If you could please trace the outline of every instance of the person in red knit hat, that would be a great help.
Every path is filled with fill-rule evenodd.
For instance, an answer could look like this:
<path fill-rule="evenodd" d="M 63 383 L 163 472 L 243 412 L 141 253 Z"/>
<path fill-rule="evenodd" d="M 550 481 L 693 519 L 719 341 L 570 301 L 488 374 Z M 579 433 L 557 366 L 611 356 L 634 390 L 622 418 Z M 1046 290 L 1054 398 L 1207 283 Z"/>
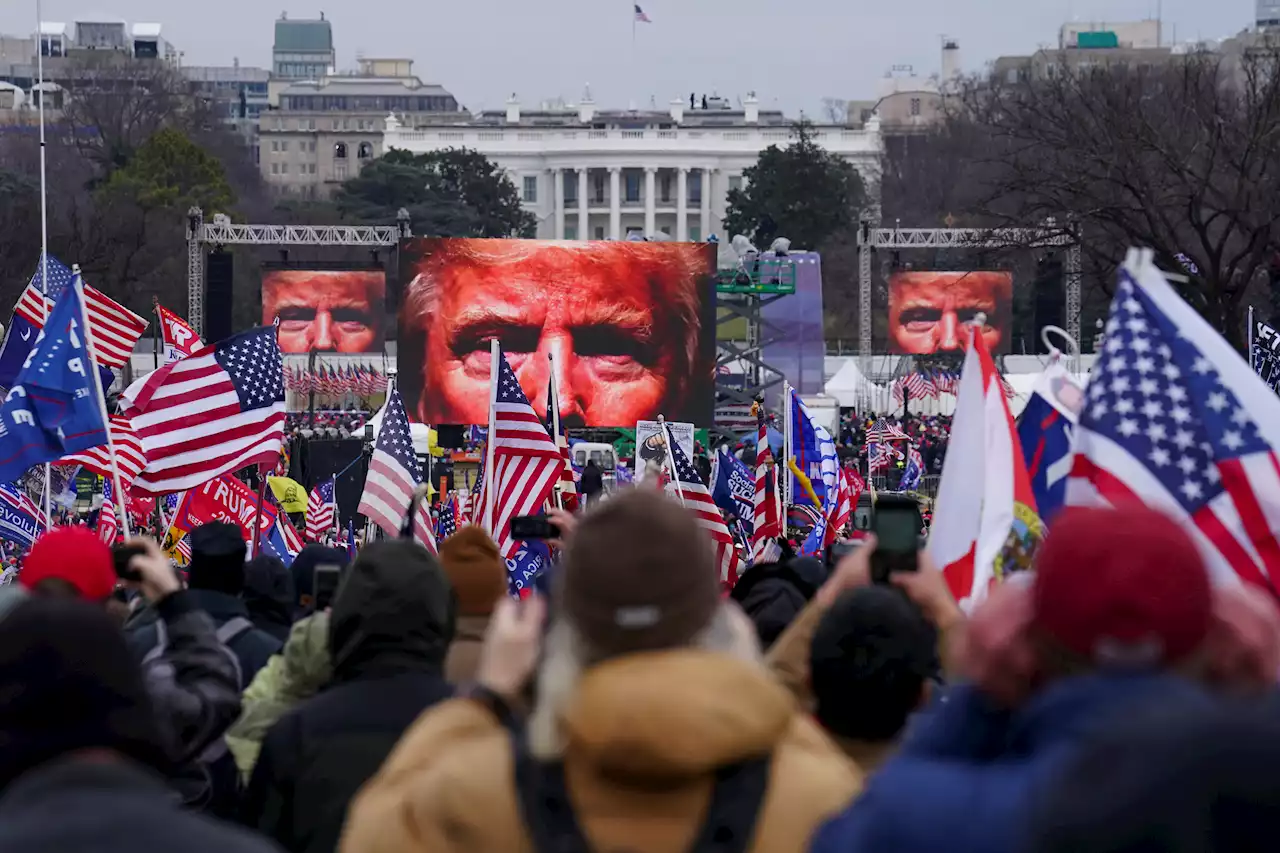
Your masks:
<path fill-rule="evenodd" d="M 38 538 L 26 556 L 18 579 L 20 584 L 29 590 L 64 597 L 79 597 L 95 602 L 103 602 L 111 595 L 117 584 L 112 555 L 109 547 L 87 528 L 73 527 L 54 528 Z"/>

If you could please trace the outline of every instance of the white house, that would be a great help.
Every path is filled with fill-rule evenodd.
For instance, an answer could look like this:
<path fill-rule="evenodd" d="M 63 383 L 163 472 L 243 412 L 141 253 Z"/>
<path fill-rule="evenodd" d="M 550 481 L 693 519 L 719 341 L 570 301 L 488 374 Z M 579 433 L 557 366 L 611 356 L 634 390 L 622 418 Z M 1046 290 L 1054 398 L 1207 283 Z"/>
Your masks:
<path fill-rule="evenodd" d="M 736 109 L 718 97 L 672 101 L 668 110 L 597 110 L 588 93 L 581 103 L 523 111 L 513 95 L 504 112 L 482 112 L 469 121 L 412 129 L 393 115 L 386 120 L 382 151 L 397 148 L 418 153 L 453 147 L 474 148 L 506 170 L 521 194 L 524 206 L 538 218 L 537 237 L 561 239 L 624 239 L 629 232 L 664 233 L 678 240 L 703 240 L 710 234 L 721 235 L 728 191 L 742 185 L 743 173 L 769 145 L 786 146 L 792 138 L 792 123 L 778 111 L 761 110 L 753 93 Z M 864 128 L 820 125 L 813 130 L 817 143 L 849 159 L 871 184 L 878 178 L 881 147 L 879 120 L 873 118 Z"/>

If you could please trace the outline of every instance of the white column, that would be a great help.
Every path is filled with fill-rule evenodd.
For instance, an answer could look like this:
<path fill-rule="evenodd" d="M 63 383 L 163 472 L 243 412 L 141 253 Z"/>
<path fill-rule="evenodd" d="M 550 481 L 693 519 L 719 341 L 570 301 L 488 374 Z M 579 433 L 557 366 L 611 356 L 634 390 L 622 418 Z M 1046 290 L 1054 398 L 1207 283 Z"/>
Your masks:
<path fill-rule="evenodd" d="M 623 236 L 621 232 L 621 167 L 609 167 L 610 185 L 610 240 L 620 240 Z"/>
<path fill-rule="evenodd" d="M 701 199 L 700 220 L 701 238 L 704 243 L 712 232 L 711 224 L 711 170 L 704 167 L 701 171 Z"/>
<path fill-rule="evenodd" d="M 588 195 L 589 171 L 586 167 L 577 169 L 578 177 L 578 240 L 591 240 L 591 235 L 589 230 Z"/>
<path fill-rule="evenodd" d="M 560 240 L 565 239 L 565 207 L 564 184 L 564 173 L 562 169 L 557 168 L 552 170 L 554 209 L 553 213 L 555 226 L 555 239 Z"/>
<path fill-rule="evenodd" d="M 687 241 L 689 237 L 688 226 L 688 179 L 690 168 L 681 166 L 677 171 L 677 216 L 676 239 L 680 241 Z"/>
<path fill-rule="evenodd" d="M 657 167 L 651 166 L 645 166 L 645 217 L 644 222 L 645 236 L 650 238 L 656 231 L 656 179 Z"/>

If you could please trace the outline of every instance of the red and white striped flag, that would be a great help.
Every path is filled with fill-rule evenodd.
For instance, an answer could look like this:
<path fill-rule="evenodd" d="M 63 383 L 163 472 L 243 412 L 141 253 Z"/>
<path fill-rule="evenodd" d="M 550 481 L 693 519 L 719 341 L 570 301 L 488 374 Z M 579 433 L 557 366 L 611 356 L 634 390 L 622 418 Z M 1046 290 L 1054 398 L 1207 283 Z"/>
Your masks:
<path fill-rule="evenodd" d="M 259 327 L 201 348 L 190 356 L 154 371 L 132 400 L 122 395 L 148 462 L 133 487 L 143 495 L 157 495 L 196 487 L 222 474 L 262 462 L 273 466 L 281 453 L 285 415 L 282 357 L 273 327 Z"/>
<path fill-rule="evenodd" d="M 832 544 L 851 519 L 856 503 L 859 492 L 855 493 L 852 489 L 848 479 L 842 471 L 837 473 L 837 497 L 830 516 L 827 520 L 824 547 Z"/>
<path fill-rule="evenodd" d="M 187 322 L 177 314 L 157 304 L 156 308 L 160 319 L 165 363 L 176 361 L 193 353 L 204 344 L 201 339 Z"/>
<path fill-rule="evenodd" d="M 135 345 L 147 327 L 147 321 L 90 286 L 82 283 L 86 310 L 93 337 L 96 359 L 107 367 L 122 367 L 128 360 Z M 43 328 L 44 319 L 52 309 L 54 300 L 41 294 L 34 281 L 23 291 L 14 312 L 38 329 Z"/>
<path fill-rule="evenodd" d="M 335 486 L 336 478 L 332 478 L 319 484 L 310 492 L 306 512 L 306 536 L 309 541 L 316 542 L 320 541 L 325 533 L 333 530 L 335 526 Z"/>
<path fill-rule="evenodd" d="M 415 454 L 412 436 L 399 389 L 393 389 L 384 411 L 359 506 L 357 511 L 376 524 L 390 536 L 399 536 L 415 490 L 422 481 L 421 467 Z M 414 520 L 414 538 L 432 553 L 438 553 L 427 504 L 423 501 Z"/>
<path fill-rule="evenodd" d="M 682 500 L 685 507 L 694 513 L 700 526 L 708 532 L 715 544 L 722 585 L 730 589 L 737 583 L 740 571 L 741 561 L 734 545 L 734 541 L 719 509 L 699 475 L 682 449 L 677 443 L 668 423 L 666 429 L 666 440 L 674 467 L 673 480 L 667 484 L 666 489 L 669 494 Z"/>
<path fill-rule="evenodd" d="M 529 402 L 504 355 L 498 350 L 499 365 L 496 385 L 491 391 L 489 440 L 493 450 L 493 469 L 488 476 L 477 510 L 484 526 L 492 523 L 491 534 L 505 559 L 515 559 L 520 543 L 509 534 L 512 517 L 537 514 L 550 496 L 563 468 L 563 457 Z"/>
<path fill-rule="evenodd" d="M 97 534 L 102 541 L 109 545 L 114 543 L 118 529 L 118 520 L 112 494 L 112 487 L 109 479 L 103 483 L 103 501 L 99 512 L 97 530 Z"/>
<path fill-rule="evenodd" d="M 122 487 L 127 493 L 132 491 L 133 483 L 146 466 L 147 458 L 140 439 L 136 434 L 131 419 L 125 416 L 115 415 L 110 417 L 109 430 L 120 474 Z M 111 455 L 108 445 L 104 444 L 78 453 L 63 457 L 53 464 L 62 465 L 80 465 L 92 472 L 111 478 Z"/>
<path fill-rule="evenodd" d="M 751 542 L 751 555 L 754 562 L 776 561 L 781 552 L 777 540 L 782 534 L 775 467 L 768 436 L 763 407 L 757 402 L 754 406 L 757 419 L 757 444 L 755 478 L 755 490 L 753 498 L 754 520 Z"/>
<path fill-rule="evenodd" d="M 284 543 L 289 552 L 295 555 L 300 552 L 304 544 L 301 537 L 285 512 L 281 511 L 277 516 L 276 523 L 281 532 Z"/>

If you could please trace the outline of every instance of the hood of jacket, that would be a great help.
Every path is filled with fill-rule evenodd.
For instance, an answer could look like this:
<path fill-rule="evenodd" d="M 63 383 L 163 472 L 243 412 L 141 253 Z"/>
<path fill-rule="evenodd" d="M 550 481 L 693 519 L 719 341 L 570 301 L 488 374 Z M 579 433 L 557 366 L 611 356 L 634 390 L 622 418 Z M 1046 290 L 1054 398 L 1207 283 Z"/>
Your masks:
<path fill-rule="evenodd" d="M 323 564 L 347 565 L 349 561 L 347 553 L 344 549 L 325 547 L 314 542 L 303 547 L 289 568 L 297 598 L 294 603 L 297 613 L 310 612 L 310 605 L 303 607 L 299 603 L 305 597 L 309 600 L 314 593 L 314 573 L 317 566 Z"/>
<path fill-rule="evenodd" d="M 737 659 L 718 652 L 684 649 L 631 655 L 597 665 L 584 674 L 574 698 L 561 715 L 566 765 L 584 765 L 599 776 L 645 783 L 672 783 L 703 776 L 723 766 L 770 753 L 788 732 L 795 710 L 791 697 L 761 664 Z"/>
<path fill-rule="evenodd" d="M 445 655 L 454 633 L 457 609 L 449 582 L 435 558 L 422 547 L 405 539 L 377 542 L 365 548 L 346 572 L 333 602 L 329 628 L 329 645 L 335 682 L 442 668 Z"/>
<path fill-rule="evenodd" d="M 248 561 L 245 566 L 245 582 L 243 594 L 244 601 L 251 618 L 287 628 L 292 622 L 295 605 L 297 600 L 291 572 L 277 557 L 261 556 Z"/>
<path fill-rule="evenodd" d="M 328 644 L 329 640 L 330 615 L 323 611 L 302 619 L 294 624 L 282 653 L 283 675 L 281 682 L 282 699 L 297 701 L 310 697 L 329 681 L 332 674 L 332 667 Z"/>

